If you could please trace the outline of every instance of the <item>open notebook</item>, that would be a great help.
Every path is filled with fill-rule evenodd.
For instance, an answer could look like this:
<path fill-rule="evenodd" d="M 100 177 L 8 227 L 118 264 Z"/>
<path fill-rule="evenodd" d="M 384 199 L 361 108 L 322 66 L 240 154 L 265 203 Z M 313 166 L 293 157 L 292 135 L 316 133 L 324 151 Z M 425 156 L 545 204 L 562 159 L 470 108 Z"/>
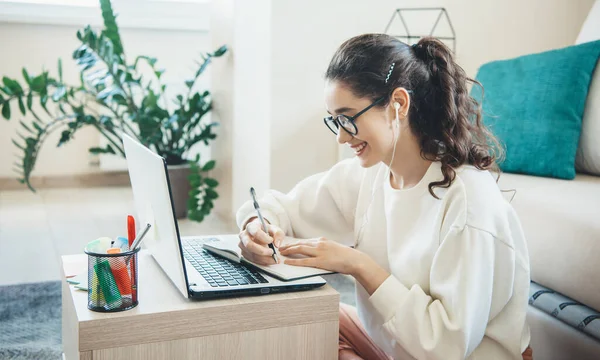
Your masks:
<path fill-rule="evenodd" d="M 225 237 L 221 238 L 212 238 L 203 243 L 203 248 L 212 253 L 223 257 L 235 262 L 248 264 L 257 268 L 268 274 L 285 281 L 293 280 L 332 273 L 333 272 L 311 267 L 294 266 L 281 263 L 287 258 L 278 252 L 280 263 L 266 266 L 253 263 L 246 259 L 241 254 L 241 250 L 238 246 L 239 241 L 231 237 Z M 297 241 L 298 239 L 287 237 L 283 240 L 283 244 Z"/>

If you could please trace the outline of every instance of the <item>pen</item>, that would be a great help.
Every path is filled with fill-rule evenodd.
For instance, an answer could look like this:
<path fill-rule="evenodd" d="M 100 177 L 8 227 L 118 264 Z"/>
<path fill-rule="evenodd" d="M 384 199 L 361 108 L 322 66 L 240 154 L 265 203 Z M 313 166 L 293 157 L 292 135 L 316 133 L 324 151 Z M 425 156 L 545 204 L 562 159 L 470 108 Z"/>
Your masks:
<path fill-rule="evenodd" d="M 131 251 L 136 249 L 139 245 L 151 226 L 149 222 L 144 229 L 139 233 L 138 234 L 136 238 L 133 242 L 131 247 L 128 249 Z M 126 260 L 126 262 L 128 265 L 130 260 L 133 255 L 133 254 L 131 256 L 130 254 Z"/>
<path fill-rule="evenodd" d="M 263 229 L 268 236 L 270 234 L 269 233 L 263 217 L 262 216 L 256 197 L 255 191 L 253 187 L 251 187 L 250 191 L 254 207 L 257 212 L 259 218 L 261 222 Z M 273 254 L 272 256 L 275 262 L 279 263 L 274 245 L 272 244 L 274 243 L 268 243 L 269 247 L 273 250 Z"/>
<path fill-rule="evenodd" d="M 133 242 L 130 248 L 130 250 L 133 250 L 137 248 L 148 231 L 151 226 L 150 224 L 146 224 L 146 226 L 138 235 Z"/>

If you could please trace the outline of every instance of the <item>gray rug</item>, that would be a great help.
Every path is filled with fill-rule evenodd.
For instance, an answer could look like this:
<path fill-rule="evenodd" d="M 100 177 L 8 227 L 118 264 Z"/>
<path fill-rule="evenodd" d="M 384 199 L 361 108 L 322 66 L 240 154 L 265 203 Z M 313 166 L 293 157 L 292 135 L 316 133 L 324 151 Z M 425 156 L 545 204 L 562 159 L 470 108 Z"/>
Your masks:
<path fill-rule="evenodd" d="M 329 275 L 322 276 L 328 283 L 330 285 L 340 293 L 340 302 L 355 306 L 355 282 L 352 277 L 338 274 L 333 274 Z"/>
<path fill-rule="evenodd" d="M 48 282 L 0 286 L 0 360 L 60 360 L 62 356 L 61 333 L 61 287 L 59 281 Z M 328 283 L 340 293 L 341 302 L 353 305 L 355 304 L 353 279 L 343 275 L 335 274 L 324 276 Z"/>
<path fill-rule="evenodd" d="M 27 360 L 31 359 L 58 360 L 62 358 L 61 332 L 61 288 L 60 281 L 48 282 L 0 286 L 0 360 Z"/>

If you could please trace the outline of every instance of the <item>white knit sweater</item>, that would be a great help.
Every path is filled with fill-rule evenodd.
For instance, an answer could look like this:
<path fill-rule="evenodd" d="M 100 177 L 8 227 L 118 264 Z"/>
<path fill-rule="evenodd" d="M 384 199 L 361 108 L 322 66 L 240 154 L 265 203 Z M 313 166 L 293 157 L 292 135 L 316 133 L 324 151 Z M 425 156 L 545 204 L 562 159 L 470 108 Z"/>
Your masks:
<path fill-rule="evenodd" d="M 355 158 L 340 162 L 327 172 L 312 176 L 302 181 L 288 195 L 271 190 L 259 201 L 265 218 L 282 228 L 288 235 L 300 238 L 323 237 L 353 246 L 358 238 L 357 249 L 367 254 L 391 274 L 370 297 L 359 283 L 356 290 L 358 314 L 368 333 L 381 348 L 396 359 L 414 358 L 421 359 L 519 359 L 530 339 L 526 318 L 530 274 L 527 247 L 519 221 L 512 207 L 504 198 L 491 174 L 467 165 L 458 169 L 456 179 L 448 189 L 435 188 L 436 200 L 428 191 L 428 183 L 443 179 L 439 162 L 432 163 L 421 181 L 412 188 L 397 190 L 391 187 L 386 166 L 381 164 L 368 169 L 363 169 Z M 248 202 L 238 211 L 237 220 L 240 226 L 256 212 Z"/>

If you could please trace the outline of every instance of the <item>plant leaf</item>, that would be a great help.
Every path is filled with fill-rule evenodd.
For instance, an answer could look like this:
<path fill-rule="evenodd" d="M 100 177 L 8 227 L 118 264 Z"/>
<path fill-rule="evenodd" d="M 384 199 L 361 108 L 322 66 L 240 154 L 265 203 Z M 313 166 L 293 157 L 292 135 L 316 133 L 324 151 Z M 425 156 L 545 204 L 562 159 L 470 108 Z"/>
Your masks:
<path fill-rule="evenodd" d="M 120 93 L 116 93 L 118 94 L 113 95 L 113 102 L 114 100 L 117 104 L 125 106 L 127 105 L 127 101 L 125 97 Z"/>
<path fill-rule="evenodd" d="M 34 121 L 33 123 L 32 121 L 32 124 L 34 127 L 38 132 L 38 133 L 42 133 L 44 131 L 38 123 Z"/>
<path fill-rule="evenodd" d="M 62 131 L 61 136 L 57 145 L 57 147 L 59 147 L 70 140 L 71 138 L 71 131 L 67 130 L 63 130 L 65 131 Z"/>
<path fill-rule="evenodd" d="M 40 103 L 43 109 L 50 115 L 51 115 L 46 106 L 47 100 L 48 100 L 48 96 L 46 95 L 42 95 L 40 98 Z"/>
<path fill-rule="evenodd" d="M 22 72 L 23 76 L 26 82 L 30 87 L 31 84 L 31 79 L 26 69 L 24 68 L 23 67 Z"/>
<path fill-rule="evenodd" d="M 6 101 L 3 106 L 2 109 L 2 115 L 5 119 L 9 120 L 11 116 L 10 102 Z"/>
<path fill-rule="evenodd" d="M 62 65 L 62 61 L 60 57 L 58 60 L 58 68 L 59 80 L 62 84 L 63 82 L 63 78 Z"/>
<path fill-rule="evenodd" d="M 23 102 L 23 99 L 20 95 L 18 98 L 18 105 L 21 112 L 24 116 L 26 113 L 26 111 L 25 106 Z"/>
<path fill-rule="evenodd" d="M 205 184 L 210 187 L 213 188 L 217 187 L 219 184 L 217 180 L 210 178 L 205 178 L 204 181 Z"/>
<path fill-rule="evenodd" d="M 209 57 L 204 60 L 204 61 L 196 72 L 195 76 L 196 78 L 200 76 L 211 62 L 211 58 Z"/>
<path fill-rule="evenodd" d="M 123 48 L 120 36 L 115 14 L 114 14 L 110 0 L 100 0 L 100 4 L 105 27 L 103 34 L 113 43 L 114 49 L 115 54 L 119 56 L 123 54 Z"/>
<path fill-rule="evenodd" d="M 12 141 L 15 146 L 22 150 L 26 150 L 25 149 L 23 146 L 23 145 L 20 144 L 13 139 Z"/>
<path fill-rule="evenodd" d="M 198 212 L 190 212 L 189 214 L 189 218 L 194 221 L 198 222 L 202 222 L 204 219 L 204 215 Z"/>
<path fill-rule="evenodd" d="M 8 89 L 15 95 L 19 95 L 23 93 L 23 91 L 21 87 L 17 81 L 4 76 L 3 78 L 3 82 Z"/>
<path fill-rule="evenodd" d="M 95 154 L 116 154 L 115 150 L 113 148 L 109 143 L 105 148 L 95 147 L 90 148 L 89 151 L 90 153 Z"/>
<path fill-rule="evenodd" d="M 27 130 L 28 132 L 33 133 L 33 131 L 22 121 L 20 121 L 21 126 Z"/>
<path fill-rule="evenodd" d="M 158 59 L 147 56 L 141 55 L 135 58 L 137 59 L 134 62 L 134 68 L 138 68 L 137 67 L 139 60 L 143 59 L 144 60 L 152 67 L 156 64 L 157 60 Z"/>
<path fill-rule="evenodd" d="M 45 88 L 45 79 L 43 75 L 43 74 L 33 78 L 30 85 L 31 90 L 39 93 L 42 92 Z"/>
<path fill-rule="evenodd" d="M 13 95 L 12 91 L 10 89 L 6 87 L 1 87 L 0 85 L 0 90 L 2 90 L 5 94 L 10 96 Z"/>
<path fill-rule="evenodd" d="M 221 46 L 221 47 L 211 54 L 214 57 L 219 57 L 223 55 L 227 52 L 227 45 L 226 45 Z"/>
<path fill-rule="evenodd" d="M 193 80 L 186 80 L 185 83 L 188 88 L 191 88 L 194 84 L 195 81 Z"/>
<path fill-rule="evenodd" d="M 204 172 L 212 170 L 215 166 L 216 163 L 215 160 L 210 160 L 202 167 L 202 171 L 204 171 Z"/>
<path fill-rule="evenodd" d="M 63 86 L 61 86 L 57 88 L 55 92 L 52 96 L 52 100 L 55 102 L 57 102 L 67 94 L 67 91 L 65 87 Z"/>
<path fill-rule="evenodd" d="M 29 94 L 27 96 L 27 107 L 30 111 L 32 110 L 33 100 L 33 95 L 30 91 Z"/>
<path fill-rule="evenodd" d="M 214 199 L 218 198 L 218 194 L 213 190 L 210 188 L 205 188 L 206 196 L 209 199 Z"/>

